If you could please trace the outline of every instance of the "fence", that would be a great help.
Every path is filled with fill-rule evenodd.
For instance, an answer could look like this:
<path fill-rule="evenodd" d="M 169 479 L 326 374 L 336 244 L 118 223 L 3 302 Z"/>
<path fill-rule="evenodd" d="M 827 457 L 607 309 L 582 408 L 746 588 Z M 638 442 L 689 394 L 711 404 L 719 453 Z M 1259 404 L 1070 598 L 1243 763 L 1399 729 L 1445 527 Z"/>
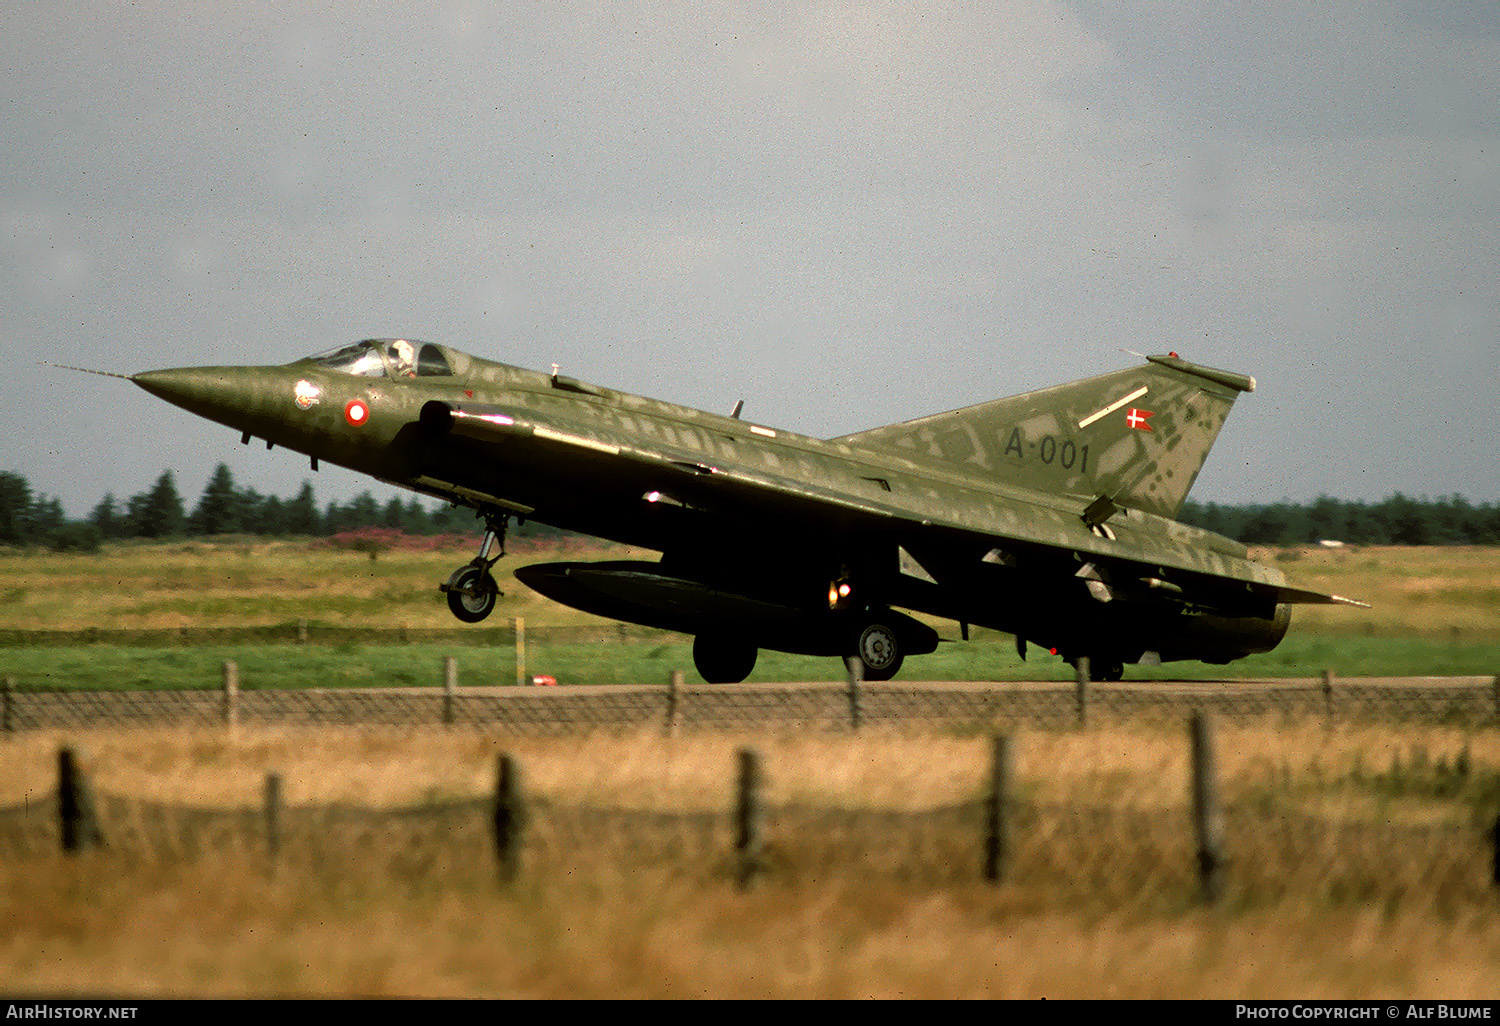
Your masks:
<path fill-rule="evenodd" d="M 0 812 L 0 858 L 10 863 L 51 852 L 102 849 L 108 858 L 159 863 L 238 855 L 261 860 L 269 873 L 289 864 L 311 871 L 370 871 L 371 857 L 400 878 L 447 873 L 489 864 L 502 885 L 525 873 L 572 872 L 581 855 L 656 866 L 746 889 L 767 878 L 797 881 L 882 875 L 921 884 L 951 885 L 982 881 L 1045 893 L 1068 891 L 1119 902 L 1161 895 L 1170 901 L 1275 900 L 1289 894 L 1358 900 L 1418 899 L 1450 908 L 1491 903 L 1500 884 L 1500 820 L 1470 813 L 1432 823 L 1384 813 L 1352 820 L 1342 799 L 1335 812 L 1309 804 L 1299 788 L 1247 790 L 1241 781 L 1223 792 L 1216 767 L 1214 720 L 1195 714 L 1182 741 L 1191 747 L 1189 799 L 1176 809 L 1132 801 L 1047 801 L 1015 768 L 1016 738 L 995 737 L 983 793 L 965 801 L 914 811 L 839 808 L 768 800 L 766 777 L 786 768 L 766 765 L 754 749 L 740 749 L 726 773 L 725 809 L 646 811 L 586 804 L 530 793 L 521 759 L 499 755 L 492 794 L 436 800 L 399 809 L 284 805 L 279 775 L 267 774 L 262 808 L 204 809 L 96 792 L 72 748 L 59 751 L 56 790 Z M 1494 775 L 1486 801 L 1500 801 L 1500 775 Z"/>
<path fill-rule="evenodd" d="M 234 663 L 226 663 L 220 688 L 176 691 L 92 691 L 22 688 L 0 683 L 0 733 L 75 727 L 241 724 L 327 726 L 404 726 L 442 724 L 525 734 L 562 734 L 659 726 L 666 730 L 795 727 L 834 730 L 897 726 L 990 729 L 1013 726 L 1072 727 L 1130 719 L 1174 720 L 1196 709 L 1236 723 L 1272 719 L 1337 723 L 1387 721 L 1482 726 L 1500 723 L 1500 677 L 1400 680 L 1339 680 L 1327 673 L 1321 681 L 1271 681 L 1200 684 L 1139 683 L 1119 684 L 872 684 L 853 675 L 843 684 L 687 686 L 680 671 L 661 686 L 457 688 L 455 662 L 449 657 L 436 687 L 254 690 L 241 687 Z"/>

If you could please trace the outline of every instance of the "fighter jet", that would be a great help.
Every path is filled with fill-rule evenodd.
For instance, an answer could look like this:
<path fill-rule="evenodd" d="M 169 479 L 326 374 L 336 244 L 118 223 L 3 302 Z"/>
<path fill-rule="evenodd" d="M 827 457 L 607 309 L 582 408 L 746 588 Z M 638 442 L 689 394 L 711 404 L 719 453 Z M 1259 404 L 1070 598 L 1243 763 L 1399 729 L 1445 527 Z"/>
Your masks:
<path fill-rule="evenodd" d="M 830 439 L 819 439 L 728 415 L 695 410 L 548 373 L 491 362 L 439 344 L 372 338 L 280 366 L 181 368 L 135 374 L 130 380 L 162 399 L 256 439 L 347 468 L 474 510 L 487 527 L 478 554 L 439 586 L 458 619 L 477 623 L 493 611 L 499 591 L 493 573 L 510 522 L 531 520 L 661 553 L 659 561 L 551 562 L 520 567 L 515 577 L 543 595 L 589 613 L 693 636 L 694 665 L 708 683 L 740 682 L 752 673 L 760 649 L 857 659 L 866 680 L 889 680 L 909 657 L 935 651 L 939 633 L 912 613 L 990 628 L 1012 634 L 1023 657 L 1032 644 L 1076 664 L 1086 656 L 1094 680 L 1119 680 L 1125 664 L 1193 659 L 1219 664 L 1276 647 L 1287 631 L 1291 603 L 1361 603 L 1290 585 L 1278 569 L 1254 562 L 1243 544 L 1174 521 L 1237 397 L 1256 387 L 1249 376 L 1190 363 L 1174 353 L 1096 377 Z"/>

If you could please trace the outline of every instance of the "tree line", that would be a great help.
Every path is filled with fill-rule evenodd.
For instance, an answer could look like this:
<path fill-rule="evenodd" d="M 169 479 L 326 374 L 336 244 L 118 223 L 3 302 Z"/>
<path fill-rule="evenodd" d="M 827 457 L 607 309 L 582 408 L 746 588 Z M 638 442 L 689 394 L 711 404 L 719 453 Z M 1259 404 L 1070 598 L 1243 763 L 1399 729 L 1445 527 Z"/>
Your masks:
<path fill-rule="evenodd" d="M 106 540 L 248 535 L 324 537 L 362 528 L 384 527 L 416 535 L 475 532 L 480 528 L 471 509 L 440 505 L 431 509 L 416 497 L 378 502 L 367 490 L 344 504 L 317 505 L 311 483 L 305 481 L 295 498 L 283 499 L 237 485 L 227 464 L 219 464 L 191 511 L 186 507 L 170 470 L 164 471 L 151 488 L 121 500 L 107 493 L 83 521 L 68 520 L 58 498 L 34 492 L 21 474 L 0 471 L 0 545 L 37 545 L 59 550 L 93 551 Z M 1396 494 L 1375 503 L 1321 497 L 1307 504 L 1289 502 L 1239 505 L 1187 502 L 1177 519 L 1248 544 L 1294 545 L 1333 539 L 1350 544 L 1391 545 L 1500 544 L 1500 504 L 1473 504 L 1458 495 L 1429 499 Z M 528 525 L 528 533 L 539 535 L 550 533 L 541 525 Z"/>
<path fill-rule="evenodd" d="M 171 470 L 164 471 L 151 488 L 122 500 L 107 493 L 83 520 L 68 520 L 58 498 L 34 492 L 22 474 L 0 471 L 0 545 L 43 546 L 59 551 L 95 551 L 105 540 L 160 539 L 233 535 L 325 537 L 361 528 L 382 527 L 417 535 L 476 532 L 482 529 L 471 509 L 441 505 L 431 509 L 415 496 L 405 501 L 395 497 L 382 505 L 367 490 L 344 504 L 333 502 L 320 509 L 310 482 L 304 482 L 296 497 L 282 498 L 237 485 L 227 464 L 219 464 L 191 510 L 183 501 Z M 548 533 L 542 525 L 527 525 L 528 535 Z"/>
<path fill-rule="evenodd" d="M 1376 503 L 1321 497 L 1307 504 L 1284 502 L 1232 506 L 1188 501 L 1177 519 L 1248 544 L 1290 546 L 1327 540 L 1362 545 L 1474 545 L 1500 544 L 1500 504 L 1473 504 L 1457 494 L 1434 499 L 1409 497 L 1398 492 Z"/>

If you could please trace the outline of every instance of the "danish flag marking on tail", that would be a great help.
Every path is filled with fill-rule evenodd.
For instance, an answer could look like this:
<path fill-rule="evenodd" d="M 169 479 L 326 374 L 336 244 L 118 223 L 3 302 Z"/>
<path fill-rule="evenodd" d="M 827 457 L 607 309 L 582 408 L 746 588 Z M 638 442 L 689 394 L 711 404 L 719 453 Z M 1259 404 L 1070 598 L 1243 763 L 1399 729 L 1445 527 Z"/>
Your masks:
<path fill-rule="evenodd" d="M 1154 415 L 1154 411 L 1147 411 L 1136 408 L 1131 408 L 1128 413 L 1126 419 L 1129 426 L 1134 429 L 1150 431 L 1153 430 L 1148 423 L 1148 419 Z"/>
<path fill-rule="evenodd" d="M 1149 386 L 1143 386 L 1110 404 L 1096 411 L 1078 422 L 1079 429 L 1085 428 L 1097 421 L 1145 395 L 1148 390 Z"/>

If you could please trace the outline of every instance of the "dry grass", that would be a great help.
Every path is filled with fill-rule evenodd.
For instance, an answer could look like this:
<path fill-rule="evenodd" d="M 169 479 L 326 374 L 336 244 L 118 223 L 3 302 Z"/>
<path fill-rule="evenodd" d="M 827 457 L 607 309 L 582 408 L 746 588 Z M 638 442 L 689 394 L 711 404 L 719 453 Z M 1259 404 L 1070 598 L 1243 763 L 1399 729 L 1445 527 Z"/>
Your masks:
<path fill-rule="evenodd" d="M 249 866 L 202 864 L 146 874 L 122 874 L 93 857 L 9 876 L 0 897 L 0 985 L 5 991 L 126 995 L 324 995 L 585 998 L 793 997 L 1028 998 L 1038 997 L 1389 998 L 1494 999 L 1500 940 L 1493 909 L 1447 922 L 1400 911 L 1283 908 L 1235 914 L 1194 910 L 1169 916 L 1018 909 L 1008 891 L 969 886 L 930 892 L 885 882 L 763 889 L 746 895 L 656 878 L 649 870 L 604 882 L 551 879 L 512 895 L 474 886 L 421 896 L 357 882 L 332 894 L 298 880 L 268 882 Z"/>
<path fill-rule="evenodd" d="M 1500 547 L 1406 547 L 1394 546 L 1327 549 L 1312 547 L 1256 551 L 1255 557 L 1277 565 L 1299 584 L 1371 602 L 1371 610 L 1312 606 L 1297 609 L 1297 629 L 1323 633 L 1400 634 L 1439 638 L 1500 639 Z"/>
<path fill-rule="evenodd" d="M 0 623 L 14 629 L 75 631 L 98 627 L 138 630 L 281 625 L 302 618 L 329 624 L 451 628 L 454 622 L 436 587 L 477 551 L 477 536 L 474 546 L 434 552 L 388 551 L 372 561 L 367 554 L 314 547 L 308 540 L 113 544 L 93 555 L 0 551 Z M 550 602 L 516 582 L 510 572 L 517 566 L 548 559 L 653 558 L 653 554 L 582 541 L 517 551 L 495 568 L 504 595 L 495 615 L 549 624 L 610 623 Z"/>
<path fill-rule="evenodd" d="M 257 808 L 266 771 L 282 773 L 290 807 L 348 803 L 386 809 L 487 794 L 501 750 L 519 758 L 528 793 L 547 799 L 520 883 L 501 889 L 484 847 L 483 814 L 424 822 L 420 839 L 372 840 L 366 828 L 291 845 L 275 875 L 253 842 L 186 859 L 143 859 L 120 847 L 75 858 L 36 854 L 9 865 L 0 889 L 0 991 L 137 995 L 360 995 L 574 997 L 1329 997 L 1494 998 L 1500 958 L 1496 895 L 1483 886 L 1483 857 L 1429 850 L 1338 852 L 1335 832 L 1301 840 L 1231 819 L 1232 893 L 1216 911 L 1193 905 L 1185 731 L 1123 727 L 1083 732 L 1029 732 L 1017 736 L 1018 771 L 1029 809 L 1012 877 L 999 888 L 977 883 L 978 846 L 966 820 L 923 811 L 970 802 L 984 790 L 987 739 L 871 732 L 855 736 L 628 735 L 504 741 L 463 731 L 115 731 L 76 736 L 99 791 L 202 808 Z M 1232 800 L 1276 795 L 1279 810 L 1329 823 L 1446 822 L 1451 846 L 1472 812 L 1460 798 L 1421 791 L 1384 798 L 1361 783 L 1392 764 L 1431 766 L 1464 753 L 1474 779 L 1496 780 L 1500 735 L 1444 727 L 1222 728 L 1218 736 L 1223 789 Z M 773 812 L 768 876 L 748 894 L 730 886 L 726 866 L 735 750 L 749 743 L 763 754 Z M 0 806 L 50 791 L 61 734 L 31 734 L 0 744 Z M 714 813 L 703 849 L 656 837 L 620 809 Z M 911 857 L 927 859 L 931 872 L 909 872 Z"/>
<path fill-rule="evenodd" d="M 770 786 L 777 800 L 813 802 L 859 798 L 872 807 L 917 808 L 971 797 L 984 778 L 985 745 L 981 740 L 895 735 L 857 739 L 773 735 L 750 738 L 708 733 L 667 740 L 654 733 L 600 735 L 587 738 L 505 738 L 437 728 L 391 729 L 239 729 L 235 731 L 158 729 L 101 731 L 83 735 L 82 749 L 98 789 L 207 807 L 259 807 L 265 773 L 273 769 L 284 778 L 288 804 L 351 802 L 386 808 L 417 802 L 435 793 L 485 795 L 492 789 L 497 754 L 510 752 L 524 764 L 528 790 L 554 799 L 657 810 L 726 808 L 736 750 L 752 742 L 773 770 Z M 75 735 L 37 730 L 0 744 L 0 803 L 17 802 L 22 792 L 38 793 L 54 786 L 57 748 Z"/>
<path fill-rule="evenodd" d="M 17 735 L 0 745 L 0 804 L 53 786 L 58 746 L 79 736 L 97 787 L 107 791 L 207 807 L 258 807 L 267 771 L 283 776 L 288 804 L 356 803 L 386 809 L 444 794 L 486 795 L 493 784 L 496 756 L 504 750 L 524 763 L 528 790 L 558 800 L 654 810 L 721 809 L 728 801 L 736 751 L 748 745 L 760 751 L 766 768 L 768 801 L 910 811 L 970 800 L 981 794 L 988 778 L 989 739 L 873 729 L 852 735 L 702 733 L 666 739 L 654 732 L 598 734 L 586 738 L 506 737 L 437 728 L 244 728 L 193 731 L 171 728 L 77 732 L 37 731 Z M 1433 725 L 1277 725 L 1218 725 L 1218 765 L 1226 793 L 1274 784 L 1315 783 L 1325 792 L 1334 780 L 1384 771 L 1393 762 L 1456 760 L 1461 752 L 1476 766 L 1500 767 L 1500 732 Z M 1094 730 L 1022 732 L 1016 744 L 1018 771 L 1038 801 L 1122 800 L 1147 808 L 1179 807 L 1185 799 L 1189 769 L 1186 731 L 1149 721 Z"/>

